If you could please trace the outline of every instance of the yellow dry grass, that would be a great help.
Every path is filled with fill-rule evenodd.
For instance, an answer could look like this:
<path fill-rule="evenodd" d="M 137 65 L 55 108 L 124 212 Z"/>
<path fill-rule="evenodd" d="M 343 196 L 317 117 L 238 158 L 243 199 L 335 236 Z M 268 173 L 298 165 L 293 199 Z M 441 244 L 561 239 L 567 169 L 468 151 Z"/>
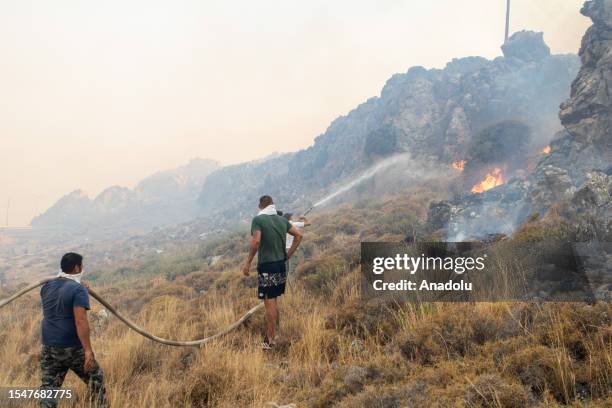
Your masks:
<path fill-rule="evenodd" d="M 95 304 L 92 311 L 93 345 L 105 374 L 109 398 L 113 407 L 264 407 L 269 402 L 307 407 L 505 407 L 550 406 L 599 407 L 612 406 L 612 307 L 606 304 L 558 303 L 488 303 L 460 304 L 440 303 L 370 304 L 361 299 L 358 286 L 358 244 L 360 240 L 398 240 L 403 237 L 397 223 L 404 213 L 409 220 L 422 219 L 427 199 L 421 198 L 421 204 L 402 200 L 379 204 L 374 218 L 370 209 L 351 208 L 325 215 L 327 222 L 317 224 L 308 232 L 294 280 L 281 300 L 281 331 L 276 350 L 264 353 L 259 346 L 264 323 L 263 314 L 257 314 L 248 324 L 220 340 L 201 348 L 176 348 L 153 343 L 130 331 L 112 316 L 100 323 L 94 317 L 101 308 Z M 95 288 L 109 301 L 149 331 L 167 338 L 192 339 L 208 336 L 232 322 L 256 303 L 254 277 L 242 278 L 238 266 L 244 254 L 240 253 L 233 262 L 225 262 L 222 270 L 201 270 L 171 281 L 148 279 L 142 282 Z M 0 385 L 35 387 L 39 385 L 40 315 L 38 295 L 31 294 L 0 311 Z M 63 386 L 75 388 L 79 397 L 65 407 L 84 407 L 85 386 L 71 373 Z M 192 285 L 212 281 L 201 294 Z M 513 271 L 512 264 L 499 265 L 499 271 Z M 363 225 L 345 225 L 347 221 L 365 220 Z M 394 223 L 398 232 L 392 233 L 388 223 Z M 541 233 L 532 229 L 530 237 Z M 140 282 L 134 275 L 129 281 Z"/>
<path fill-rule="evenodd" d="M 109 398 L 114 407 L 263 407 L 267 402 L 294 403 L 298 406 L 369 406 L 378 396 L 387 402 L 380 407 L 407 406 L 400 403 L 424 398 L 426 406 L 510 406 L 562 404 L 605 406 L 612 383 L 612 347 L 610 341 L 610 307 L 577 304 L 537 305 L 504 303 L 456 304 L 408 304 L 370 310 L 361 302 L 354 286 L 340 282 L 332 296 L 325 298 L 312 293 L 296 282 L 281 301 L 282 328 L 277 350 L 266 353 L 258 348 L 264 316 L 258 315 L 247 325 L 219 341 L 201 348 L 174 348 L 153 343 L 128 330 L 112 317 L 95 330 L 94 345 L 98 360 L 105 372 Z M 188 339 L 203 337 L 232 322 L 250 305 L 256 302 L 252 289 L 231 288 L 185 299 L 168 295 L 155 296 L 133 318 L 153 333 L 173 338 Z M 38 298 L 32 295 L 3 310 L 1 320 L 0 385 L 35 387 L 39 385 L 38 353 L 40 347 Z M 85 387 L 73 374 L 69 374 L 64 386 L 76 388 L 79 398 L 67 407 L 84 407 Z M 234 280 L 240 281 L 237 271 L 231 271 Z M 344 280 L 355 280 L 354 270 Z M 413 388 L 412 395 L 402 393 Z"/>

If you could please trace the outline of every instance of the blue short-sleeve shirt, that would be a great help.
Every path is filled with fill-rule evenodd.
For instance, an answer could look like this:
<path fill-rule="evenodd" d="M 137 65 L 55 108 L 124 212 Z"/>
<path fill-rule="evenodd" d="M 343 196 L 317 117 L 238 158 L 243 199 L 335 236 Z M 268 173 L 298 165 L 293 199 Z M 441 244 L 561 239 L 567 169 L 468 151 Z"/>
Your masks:
<path fill-rule="evenodd" d="M 69 279 L 62 278 L 58 278 L 43 285 L 40 291 L 43 311 L 42 330 L 42 341 L 44 345 L 56 347 L 82 347 L 79 339 L 77 333 L 73 310 L 73 307 L 79 306 L 89 310 L 90 308 L 88 292 L 86 288 L 77 282 Z"/>

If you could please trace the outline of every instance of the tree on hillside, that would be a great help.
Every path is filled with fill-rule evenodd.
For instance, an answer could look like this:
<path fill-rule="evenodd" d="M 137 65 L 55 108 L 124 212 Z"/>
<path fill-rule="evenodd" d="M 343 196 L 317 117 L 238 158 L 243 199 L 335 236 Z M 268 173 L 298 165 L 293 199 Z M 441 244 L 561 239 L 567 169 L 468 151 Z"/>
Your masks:
<path fill-rule="evenodd" d="M 527 149 L 532 136 L 531 129 L 525 124 L 519 121 L 511 120 L 506 120 L 485 128 L 475 135 L 471 140 L 468 147 L 468 166 L 478 167 L 480 165 L 508 162 L 513 165 L 518 165 L 518 163 L 511 163 L 513 160 L 526 157 Z"/>

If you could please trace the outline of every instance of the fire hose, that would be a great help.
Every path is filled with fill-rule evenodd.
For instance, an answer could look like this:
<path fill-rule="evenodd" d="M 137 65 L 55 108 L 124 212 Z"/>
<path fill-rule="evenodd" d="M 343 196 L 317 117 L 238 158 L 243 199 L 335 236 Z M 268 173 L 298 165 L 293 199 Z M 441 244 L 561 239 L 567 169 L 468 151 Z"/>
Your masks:
<path fill-rule="evenodd" d="M 176 346 L 194 347 L 203 345 L 219 338 L 229 333 L 243 324 L 256 312 L 263 307 L 263 302 L 250 309 L 236 321 L 219 332 L 211 336 L 197 340 L 185 341 L 171 340 L 156 336 L 150 333 L 123 315 L 119 312 L 91 288 L 88 289 L 89 294 L 126 325 L 141 335 L 153 341 L 167 345 Z M 30 285 L 20 290 L 8 298 L 0 301 L 0 309 L 30 291 L 44 284 L 58 278 L 54 277 L 45 279 Z"/>
<path fill-rule="evenodd" d="M 200 339 L 188 341 L 171 340 L 156 336 L 150 333 L 119 312 L 111 305 L 92 289 L 87 287 L 89 294 L 126 325 L 130 328 L 146 338 L 159 343 L 172 346 L 194 347 L 203 345 L 219 338 L 231 332 L 249 320 L 253 314 L 263 307 L 263 301 L 249 310 L 236 321 L 219 332 L 211 336 Z M 8 298 L 0 301 L 0 309 L 13 301 L 34 289 L 44 284 L 58 278 L 54 277 L 44 279 L 36 283 L 30 285 L 20 290 Z M 303 213 L 304 217 L 313 210 L 316 206 L 312 206 Z"/>

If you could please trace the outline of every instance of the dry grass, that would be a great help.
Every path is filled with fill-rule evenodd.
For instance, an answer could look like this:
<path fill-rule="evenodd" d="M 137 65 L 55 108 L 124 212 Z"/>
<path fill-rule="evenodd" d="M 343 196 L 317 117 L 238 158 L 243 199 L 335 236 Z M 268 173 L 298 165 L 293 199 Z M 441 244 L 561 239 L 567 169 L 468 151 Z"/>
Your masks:
<path fill-rule="evenodd" d="M 356 207 L 325 215 L 343 229 L 340 234 L 328 224 L 309 231 L 294 281 L 281 301 L 281 334 L 276 351 L 264 352 L 258 348 L 264 321 L 260 313 L 247 325 L 205 348 L 174 348 L 153 343 L 130 331 L 112 316 L 105 320 L 95 319 L 99 304 L 91 312 L 95 330 L 92 343 L 105 373 L 110 402 L 116 407 L 264 407 L 267 402 L 294 403 L 299 407 L 439 407 L 612 406 L 612 306 L 604 304 L 479 303 L 475 304 L 416 303 L 375 305 L 364 302 L 359 295 L 355 247 L 361 239 L 400 239 L 419 225 L 400 227 L 392 234 L 372 224 L 386 224 L 378 218 L 356 228 L 340 221 L 366 219 L 367 210 Z M 97 287 L 103 296 L 153 333 L 170 338 L 187 339 L 202 338 L 229 324 L 255 303 L 255 277 L 242 278 L 237 266 L 241 258 L 224 265 L 224 271 L 213 275 L 206 269 L 170 280 L 152 280 L 129 286 Z M 0 310 L 0 385 L 39 386 L 40 312 L 36 293 Z M 403 202 L 387 202 L 377 208 L 394 224 L 401 213 L 408 213 L 410 220 L 422 217 L 422 206 Z M 85 387 L 70 373 L 64 386 L 77 388 L 78 400 L 65 406 L 82 407 Z M 523 232 L 528 240 L 542 233 L 533 226 Z M 205 252 L 216 253 L 209 246 Z"/>
<path fill-rule="evenodd" d="M 410 304 L 381 307 L 364 304 L 350 285 L 340 283 L 332 297 L 319 296 L 295 283 L 282 301 L 282 333 L 277 350 L 267 354 L 258 348 L 263 319 L 260 314 L 247 326 L 219 341 L 200 349 L 167 347 L 150 342 L 128 330 L 112 317 L 99 326 L 94 337 L 94 346 L 106 376 L 110 399 L 114 406 L 181 407 L 263 407 L 266 402 L 295 403 L 299 406 L 388 407 L 421 405 L 425 406 L 512 407 L 558 404 L 605 406 L 612 387 L 611 309 L 608 305 L 488 303 L 469 305 L 447 304 Z M 186 299 L 165 294 L 153 298 L 133 317 L 150 331 L 168 337 L 185 339 L 202 337 L 228 324 L 255 301 L 252 291 L 228 289 Z M 38 386 L 39 314 L 35 295 L 3 310 L 1 323 L 0 384 L 19 386 Z M 76 387 L 80 396 L 86 391 L 75 376 L 69 374 L 65 386 Z M 83 400 L 78 400 L 72 406 L 82 406 Z"/>

